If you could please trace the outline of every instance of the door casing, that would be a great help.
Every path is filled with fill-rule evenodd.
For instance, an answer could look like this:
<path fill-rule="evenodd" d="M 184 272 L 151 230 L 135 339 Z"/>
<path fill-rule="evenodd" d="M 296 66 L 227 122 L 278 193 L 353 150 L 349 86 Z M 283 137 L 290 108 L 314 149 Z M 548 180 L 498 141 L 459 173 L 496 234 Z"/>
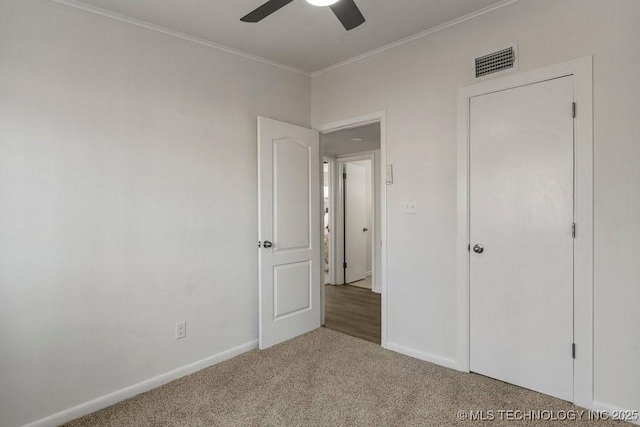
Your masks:
<path fill-rule="evenodd" d="M 329 225 L 330 229 L 329 254 L 329 283 L 332 284 L 338 283 L 336 281 L 337 259 L 335 255 L 334 242 L 336 238 L 335 236 L 336 232 L 336 210 L 337 208 L 334 196 L 336 191 L 336 187 L 335 170 L 337 166 L 335 158 L 324 153 L 323 162 L 329 164 Z M 324 326 L 324 312 L 323 310 L 322 323 Z M 326 209 L 326 204 L 322 209 Z M 321 150 L 322 148 L 322 142 L 321 144 Z"/>
<path fill-rule="evenodd" d="M 576 346 L 576 357 L 574 363 L 574 403 L 587 407 L 594 407 L 593 396 L 593 87 L 592 56 L 586 57 L 543 68 L 484 81 L 458 89 L 457 186 L 457 243 L 456 247 L 457 269 L 457 314 L 458 336 L 456 368 L 469 373 L 470 351 L 470 315 L 469 224 L 469 184 L 470 101 L 473 97 L 567 76 L 573 76 L 577 115 L 574 121 L 575 203 L 576 238 L 574 244 L 574 335 Z"/>

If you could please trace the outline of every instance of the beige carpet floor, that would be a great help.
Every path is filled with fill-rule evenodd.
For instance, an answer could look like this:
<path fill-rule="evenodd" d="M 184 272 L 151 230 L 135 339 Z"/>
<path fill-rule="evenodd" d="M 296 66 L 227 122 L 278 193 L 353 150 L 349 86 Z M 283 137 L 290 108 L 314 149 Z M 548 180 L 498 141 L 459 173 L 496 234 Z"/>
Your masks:
<path fill-rule="evenodd" d="M 524 410 L 568 411 L 581 409 L 569 403 L 478 375 L 458 372 L 385 350 L 375 344 L 323 328 L 264 351 L 253 351 L 211 367 L 72 422 L 67 426 L 368 426 L 425 426 L 478 425 L 491 426 L 536 425 L 571 426 L 622 425 L 614 422 L 521 422 L 501 420 L 497 412 L 493 422 L 459 421 L 456 414 L 461 410 Z"/>

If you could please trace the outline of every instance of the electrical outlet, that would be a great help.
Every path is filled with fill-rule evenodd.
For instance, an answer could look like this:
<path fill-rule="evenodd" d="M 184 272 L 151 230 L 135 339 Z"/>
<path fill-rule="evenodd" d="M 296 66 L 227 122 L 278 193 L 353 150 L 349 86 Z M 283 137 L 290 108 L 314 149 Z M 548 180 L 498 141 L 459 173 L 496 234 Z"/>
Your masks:
<path fill-rule="evenodd" d="M 403 204 L 403 213 L 406 214 L 417 214 L 417 201 L 404 201 Z"/>
<path fill-rule="evenodd" d="M 187 337 L 186 336 L 186 321 L 183 321 L 176 323 L 175 330 L 175 339 L 179 339 Z"/>

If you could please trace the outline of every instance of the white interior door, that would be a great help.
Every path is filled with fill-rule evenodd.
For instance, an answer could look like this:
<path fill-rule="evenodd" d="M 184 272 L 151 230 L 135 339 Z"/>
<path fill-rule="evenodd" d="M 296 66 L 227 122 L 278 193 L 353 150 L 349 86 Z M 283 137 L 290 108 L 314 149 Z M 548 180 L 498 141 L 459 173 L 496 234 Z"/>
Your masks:
<path fill-rule="evenodd" d="M 320 215 L 320 176 L 319 135 L 316 131 L 261 117 L 258 120 L 259 231 L 259 347 L 263 349 L 320 327 L 321 316 L 320 293 L 322 263 L 320 237 L 321 232 Z"/>
<path fill-rule="evenodd" d="M 353 163 L 345 163 L 346 178 L 344 187 L 345 189 L 345 236 L 346 254 L 345 261 L 347 264 L 345 282 L 350 283 L 361 280 L 366 279 L 367 233 L 367 175 L 365 166 Z"/>
<path fill-rule="evenodd" d="M 574 189 L 573 178 L 573 77 L 565 77 L 472 98 L 470 116 L 470 365 L 472 371 L 567 400 L 573 399 L 573 239 L 572 234 Z"/>

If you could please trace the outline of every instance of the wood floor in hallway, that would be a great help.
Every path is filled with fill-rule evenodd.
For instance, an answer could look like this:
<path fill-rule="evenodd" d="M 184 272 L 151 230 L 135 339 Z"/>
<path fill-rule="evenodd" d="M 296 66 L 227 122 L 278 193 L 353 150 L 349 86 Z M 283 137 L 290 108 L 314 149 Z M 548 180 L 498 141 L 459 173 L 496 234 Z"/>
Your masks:
<path fill-rule="evenodd" d="M 352 286 L 337 286 L 325 285 L 325 327 L 340 332 L 378 344 L 381 344 L 381 296 L 369 290 Z"/>

